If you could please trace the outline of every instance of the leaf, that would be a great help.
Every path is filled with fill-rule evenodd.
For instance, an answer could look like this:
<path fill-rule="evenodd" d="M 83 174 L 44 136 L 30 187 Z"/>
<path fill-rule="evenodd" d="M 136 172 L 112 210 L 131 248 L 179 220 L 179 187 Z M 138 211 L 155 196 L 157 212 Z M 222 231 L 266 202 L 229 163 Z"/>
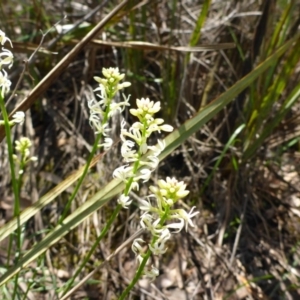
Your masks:
<path fill-rule="evenodd" d="M 188 138 L 196 132 L 222 109 L 236 97 L 256 79 L 260 75 L 291 47 L 294 42 L 299 38 L 300 34 L 298 34 L 287 42 L 268 58 L 251 72 L 226 91 L 215 100 L 205 107 L 191 119 L 187 121 L 178 129 L 169 135 L 166 139 L 166 149 L 161 153 L 160 158 L 162 160 L 170 154 Z M 93 213 L 104 205 L 113 197 L 120 193 L 124 186 L 120 180 L 114 179 L 102 190 L 97 193 L 64 220 L 63 224 L 58 226 L 23 256 L 17 264 L 9 269 L 0 279 L 0 286 L 4 284 L 10 279 L 19 271 L 27 266 L 38 257 L 58 241 L 71 230 L 77 226 Z"/>
<path fill-rule="evenodd" d="M 63 192 L 81 177 L 85 166 L 84 166 L 71 175 L 59 184 L 31 206 L 22 211 L 18 219 L 16 217 L 4 225 L 0 229 L 0 241 L 4 240 L 7 236 L 11 234 L 16 230 L 18 226 L 21 226 L 32 217 L 39 211 L 44 207 L 50 203 L 59 195 Z M 95 156 L 90 165 L 89 168 L 93 167 L 99 160 L 102 156 L 102 154 L 98 154 L 100 155 Z"/>

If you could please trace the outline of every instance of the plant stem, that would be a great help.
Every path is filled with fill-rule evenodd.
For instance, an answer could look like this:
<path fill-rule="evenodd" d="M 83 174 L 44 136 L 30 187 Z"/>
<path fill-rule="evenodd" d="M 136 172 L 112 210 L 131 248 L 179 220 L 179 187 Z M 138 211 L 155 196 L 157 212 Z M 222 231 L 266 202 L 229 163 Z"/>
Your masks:
<path fill-rule="evenodd" d="M 8 152 L 10 167 L 12 184 L 14 197 L 14 215 L 17 219 L 18 226 L 16 232 L 16 257 L 15 255 L 16 263 L 19 259 L 21 254 L 21 232 L 19 214 L 20 216 L 20 206 L 19 187 L 15 172 L 15 166 L 13 156 L 13 148 L 11 136 L 11 130 L 8 116 L 4 102 L 4 99 L 0 91 L 0 106 L 4 123 L 6 137 L 6 141 L 8 149 Z M 8 250 L 7 266 L 8 264 L 9 266 L 10 256 L 12 248 L 13 237 L 11 235 Z M 17 292 L 18 282 L 18 273 L 15 278 L 15 282 L 13 294 L 13 300 L 15 297 Z"/>
<path fill-rule="evenodd" d="M 133 288 L 137 282 L 143 274 L 144 267 L 145 267 L 147 262 L 150 257 L 152 252 L 151 252 L 150 248 L 149 248 L 146 253 L 143 257 L 143 259 L 134 277 L 131 282 L 128 286 L 123 292 L 119 298 L 119 300 L 123 300 L 126 298 L 128 294 Z M 163 216 L 160 221 L 160 225 L 163 225 L 165 222 L 168 216 L 169 212 L 169 208 L 166 208 L 166 210 Z M 156 241 L 157 241 L 158 237 L 154 236 L 152 239 L 151 243 L 152 247 Z"/>
<path fill-rule="evenodd" d="M 92 247 L 84 259 L 80 266 L 72 277 L 70 281 L 68 282 L 66 287 L 62 295 L 63 296 L 64 296 L 72 285 L 76 278 L 82 270 L 87 263 L 91 256 L 94 252 L 99 243 L 106 234 L 119 213 L 122 207 L 119 203 L 113 212 L 110 218 L 103 229 L 100 234 L 97 238 Z"/>
<path fill-rule="evenodd" d="M 76 195 L 87 173 L 91 162 L 98 148 L 98 145 L 101 139 L 103 134 L 101 133 L 97 133 L 95 141 L 92 150 L 89 155 L 85 168 L 73 192 L 68 200 L 68 201 L 62 214 L 58 222 L 60 224 L 62 223 L 65 218 Z M 112 101 L 112 97 L 111 99 L 110 97 L 107 106 L 103 119 L 102 124 L 106 124 L 108 121 L 109 114 L 110 110 L 110 105 Z"/>
<path fill-rule="evenodd" d="M 149 248 L 148 250 L 143 259 L 143 260 L 140 265 L 132 281 L 131 282 L 123 292 L 119 298 L 119 300 L 124 300 L 127 296 L 128 294 L 133 288 L 142 275 L 144 268 L 151 254 L 151 250 Z"/>
<path fill-rule="evenodd" d="M 102 134 L 98 134 L 96 137 L 96 139 L 91 152 L 90 153 L 86 164 L 83 172 L 74 189 L 73 192 L 69 198 L 67 203 L 59 219 L 58 224 L 62 224 L 62 223 L 66 216 L 71 206 L 72 202 L 77 194 L 80 187 L 87 174 L 90 164 L 98 148 L 99 141 L 101 140 Z"/>

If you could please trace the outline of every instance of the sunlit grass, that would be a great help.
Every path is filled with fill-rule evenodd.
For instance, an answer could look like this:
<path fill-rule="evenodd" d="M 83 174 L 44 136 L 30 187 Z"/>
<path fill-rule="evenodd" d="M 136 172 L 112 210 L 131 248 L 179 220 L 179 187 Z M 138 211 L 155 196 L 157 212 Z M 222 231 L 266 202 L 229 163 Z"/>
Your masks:
<path fill-rule="evenodd" d="M 15 218 L 0 227 L 0 242 L 17 233 L 21 237 L 20 229 L 30 224 L 33 217 L 36 223 L 48 206 L 57 220 L 61 217 L 62 209 L 68 198 L 67 190 L 74 187 L 84 168 L 72 166 L 73 170 L 67 177 L 61 169 L 67 166 L 66 162 L 76 156 L 77 166 L 85 163 L 88 155 L 78 140 L 85 139 L 85 143 L 91 143 L 90 133 L 87 128 L 85 105 L 81 99 L 92 84 L 92 77 L 100 73 L 102 67 L 116 66 L 123 70 L 132 85 L 130 91 L 132 104 L 136 98 L 147 97 L 162 103 L 163 109 L 160 116 L 178 129 L 166 137 L 166 148 L 160 155 L 163 167 L 157 174 L 157 179 L 164 173 L 172 177 L 172 171 L 190 179 L 193 203 L 197 206 L 211 211 L 218 221 L 216 237 L 218 247 L 227 242 L 230 250 L 234 240 L 238 243 L 237 230 L 231 231 L 230 226 L 244 226 L 243 222 L 232 225 L 231 220 L 239 220 L 244 205 L 240 182 L 246 183 L 242 176 L 259 173 L 264 165 L 272 165 L 273 159 L 280 160 L 287 151 L 299 151 L 299 134 L 286 128 L 287 116 L 297 117 L 293 112 L 300 95 L 299 73 L 300 47 L 295 1 L 276 1 L 274 6 L 263 9 L 254 3 L 251 9 L 261 11 L 266 19 L 255 22 L 249 18 L 253 27 L 260 25 L 265 30 L 254 32 L 237 19 L 229 19 L 217 28 L 216 32 L 206 27 L 212 17 L 220 18 L 226 13 L 218 10 L 219 1 L 204 1 L 194 6 L 198 9 L 192 16 L 187 14 L 188 4 L 173 0 L 169 1 L 142 3 L 132 1 L 104 25 L 104 29 L 95 39 L 114 42 L 136 41 L 166 46 L 180 46 L 195 47 L 205 43 L 235 42 L 236 49 L 199 53 L 191 53 L 162 49 L 100 45 L 89 43 L 77 53 L 38 95 L 32 99 L 26 110 L 34 106 L 31 126 L 25 128 L 26 132 L 36 124 L 37 131 L 31 135 L 39 141 L 43 141 L 40 127 L 54 133 L 50 138 L 62 157 L 58 157 L 43 149 L 44 145 L 36 145 L 36 151 L 42 155 L 40 169 L 34 169 L 35 175 L 39 180 L 34 187 L 37 197 L 28 208 L 20 212 L 19 218 Z M 99 233 L 94 218 L 102 216 L 101 224 L 105 223 L 109 217 L 110 208 L 105 212 L 106 207 L 113 204 L 123 185 L 117 179 L 111 180 L 109 170 L 121 162 L 116 151 L 119 145 L 116 141 L 114 152 L 96 156 L 91 165 L 101 161 L 102 169 L 107 163 L 107 170 L 96 189 L 85 179 L 61 225 L 43 216 L 41 224 L 46 228 L 43 234 L 34 236 L 28 247 L 20 249 L 20 259 L 13 262 L 8 260 L 1 272 L 0 284 L 3 297 L 12 297 L 11 287 L 14 286 L 14 298 L 25 298 L 28 293 L 41 293 L 52 289 L 57 297 L 72 288 L 91 268 L 93 261 L 100 261 L 97 237 Z M 64 7 L 52 6 L 50 1 L 28 1 L 23 6 L 17 1 L 0 4 L 0 29 L 10 34 L 19 54 L 17 61 L 21 68 L 24 59 L 39 43 L 43 33 L 60 20 L 62 26 L 83 19 L 92 8 L 81 2 L 69 1 Z M 117 5 L 117 1 L 101 8 L 93 18 L 87 20 L 87 25 L 81 26 L 60 37 L 51 47 L 47 47 L 58 35 L 54 28 L 47 34 L 43 47 L 36 53 L 35 60 L 26 71 L 25 79 L 18 88 L 18 94 L 8 107 L 8 112 L 12 112 L 29 92 L 64 59 L 68 58 L 69 52 L 93 30 L 99 21 Z M 73 245 L 76 261 L 70 261 L 67 278 L 72 284 L 66 288 L 65 282 L 54 273 L 49 254 L 59 257 L 71 243 L 69 232 L 77 241 L 89 231 L 89 245 Z M 60 183 L 47 186 L 47 193 L 37 194 L 44 184 L 43 172 L 56 174 L 58 169 Z M 211 199 L 219 186 L 227 187 L 230 205 L 219 199 L 209 204 L 207 199 Z M 183 155 L 189 171 L 182 172 L 183 166 L 169 164 L 170 156 L 178 159 Z M 57 124 L 53 113 L 47 112 L 47 104 L 67 117 Z M 134 210 L 123 213 L 118 221 L 126 223 L 129 216 Z M 193 177 L 196 168 L 203 169 L 206 176 Z M 245 190 L 256 197 L 257 191 L 249 184 Z M 126 236 L 118 232 L 118 245 L 125 241 Z M 52 120 L 50 130 L 44 123 L 43 116 Z M 86 247 L 85 254 L 76 256 L 78 248 Z M 73 150 L 64 150 L 62 145 L 73 143 Z M 82 261 L 81 274 L 72 275 Z M 259 219 L 250 203 L 252 219 Z M 20 279 L 27 284 L 27 289 L 21 289 L 19 284 Z M 261 207 L 270 204 L 264 199 L 259 199 Z M 243 286 L 241 282 L 237 282 L 233 292 Z M 27 194 L 32 195 L 27 183 L 24 188 Z M 91 174 L 98 172 L 99 167 L 90 169 Z M 64 21 L 61 9 L 69 16 Z M 266 275 L 263 280 L 273 279 L 273 275 Z M 189 156 L 181 149 L 182 144 L 188 151 Z M 126 283 L 120 282 L 120 289 L 125 288 Z M 67 86 L 62 79 L 67 77 L 69 80 Z M 254 282 L 261 281 L 258 277 L 250 279 Z M 9 252 L 17 250 L 12 245 Z M 86 254 L 92 248 L 88 260 Z M 249 228 L 246 215 L 244 222 Z M 35 270 L 30 269 L 32 264 L 36 266 Z M 255 182 L 255 176 L 248 181 Z M 286 131 L 287 137 L 280 136 Z M 31 273 L 31 282 L 27 277 Z M 207 153 L 200 153 L 204 148 Z M 254 167 L 250 172 L 248 166 Z"/>

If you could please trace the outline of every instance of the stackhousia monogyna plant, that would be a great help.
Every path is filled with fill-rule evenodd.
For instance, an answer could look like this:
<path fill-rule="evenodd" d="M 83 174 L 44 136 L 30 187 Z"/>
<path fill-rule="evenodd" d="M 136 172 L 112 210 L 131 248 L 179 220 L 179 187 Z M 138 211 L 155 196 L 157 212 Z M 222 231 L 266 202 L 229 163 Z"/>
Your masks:
<path fill-rule="evenodd" d="M 138 120 L 128 128 L 125 119 L 121 123 L 121 154 L 124 164 L 113 171 L 113 177 L 118 178 L 124 182 L 124 189 L 118 198 L 116 207 L 106 225 L 97 239 L 97 244 L 105 235 L 122 208 L 127 209 L 133 200 L 129 193 L 139 191 L 141 183 L 145 184 L 151 177 L 152 172 L 157 169 L 159 162 L 158 157 L 165 147 L 164 140 L 159 139 L 156 145 L 150 145 L 149 138 L 155 132 L 171 132 L 173 127 L 164 123 L 163 119 L 154 117 L 161 109 L 160 102 L 154 102 L 146 98 L 136 99 L 136 109 L 130 109 L 130 113 Z M 171 238 L 171 234 L 179 231 L 184 227 L 193 226 L 192 217 L 199 213 L 194 211 L 194 206 L 189 213 L 182 209 L 174 209 L 173 205 L 179 200 L 188 195 L 185 184 L 169 176 L 164 180 L 158 180 L 157 185 L 148 187 L 151 193 L 137 203 L 141 211 L 140 222 L 141 227 L 145 229 L 152 235 L 147 249 L 142 245 L 146 243 L 142 238 L 137 238 L 132 245 L 132 250 L 136 255 L 139 267 L 130 285 L 119 298 L 123 300 L 143 274 L 153 280 L 158 276 L 158 269 L 150 261 L 150 255 L 163 255 L 167 250 L 166 242 Z M 113 144 L 110 134 L 109 119 L 117 113 L 121 113 L 126 106 L 130 106 L 129 99 L 123 93 L 123 101 L 115 102 L 115 98 L 118 92 L 129 86 L 130 82 L 122 82 L 126 74 L 120 73 L 118 68 L 103 68 L 102 73 L 104 78 L 94 77 L 99 84 L 95 91 L 97 95 L 88 101 L 88 106 L 90 110 L 89 122 L 95 133 L 96 137 L 94 146 L 90 156 L 92 158 L 98 148 L 102 148 L 107 152 Z M 9 121 L 4 101 L 5 96 L 10 90 L 11 85 L 6 68 L 11 68 L 13 61 L 13 53 L 4 47 L 6 42 L 12 44 L 9 38 L 0 29 L 0 42 L 1 46 L 0 61 L 0 86 L 1 90 L 0 97 L 1 109 L 3 118 L 0 122 L 5 125 L 14 197 L 14 216 L 18 217 L 20 213 L 20 205 L 19 201 L 22 178 L 27 163 L 38 159 L 30 154 L 31 141 L 26 137 L 22 137 L 15 142 L 16 146 L 14 151 L 11 136 L 11 127 L 17 123 L 23 124 L 25 116 L 24 112 L 17 112 Z M 85 171 L 73 192 L 59 221 L 63 221 L 86 173 Z M 14 258 L 18 261 L 21 254 L 23 231 L 18 226 L 16 238 L 17 251 Z M 65 293 L 76 278 L 77 271 L 70 281 L 66 285 Z M 15 275 L 15 283 L 14 298 L 16 294 L 19 275 Z M 13 239 L 11 239 L 8 255 L 10 257 Z M 77 270 L 80 271 L 84 265 Z"/>

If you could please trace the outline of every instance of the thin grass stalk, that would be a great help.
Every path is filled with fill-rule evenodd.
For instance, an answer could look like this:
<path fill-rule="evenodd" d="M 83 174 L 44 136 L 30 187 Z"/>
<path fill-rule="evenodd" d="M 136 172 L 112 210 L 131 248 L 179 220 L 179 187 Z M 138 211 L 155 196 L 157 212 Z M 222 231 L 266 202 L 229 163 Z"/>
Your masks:
<path fill-rule="evenodd" d="M 130 283 L 127 287 L 122 293 L 118 300 L 124 300 L 132 289 L 133 289 L 137 282 L 141 277 L 144 269 L 146 265 L 146 264 L 150 257 L 152 252 L 150 251 L 152 250 L 148 249 L 134 277 Z"/>
<path fill-rule="evenodd" d="M 149 247 L 146 253 L 143 257 L 143 261 L 141 262 L 137 271 L 134 277 L 126 289 L 124 290 L 119 298 L 119 300 L 124 300 L 132 289 L 133 289 L 137 282 L 141 277 L 143 275 L 143 271 L 152 253 L 152 252 Z M 165 213 L 161 218 L 161 219 L 159 223 L 161 226 L 164 225 L 165 222 L 169 214 L 169 208 L 168 210 L 167 208 Z M 159 238 L 155 236 L 152 238 L 151 245 L 153 246 L 158 239 Z"/>
<path fill-rule="evenodd" d="M 83 261 L 72 277 L 66 285 L 66 286 L 61 296 L 62 297 L 67 293 L 77 277 L 88 262 L 92 255 L 94 253 L 100 242 L 105 236 L 115 220 L 119 213 L 122 208 L 122 207 L 119 203 L 116 208 L 114 210 L 111 216 L 102 230 L 100 234 L 95 241 L 92 247 L 88 253 L 85 257 Z"/>
<path fill-rule="evenodd" d="M 14 210 L 13 214 L 17 219 L 18 226 L 16 232 L 16 253 L 15 258 L 17 263 L 19 261 L 21 254 L 21 229 L 19 215 L 20 217 L 20 208 L 19 185 L 18 180 L 15 173 L 15 165 L 13 157 L 13 148 L 11 136 L 11 129 L 8 116 L 4 102 L 4 98 L 0 92 L 0 106 L 4 123 L 6 138 L 6 142 L 8 149 L 8 153 L 11 175 L 12 183 L 14 198 Z M 10 236 L 9 245 L 7 255 L 7 265 L 9 265 L 10 258 L 12 249 L 13 240 L 13 236 Z M 15 278 L 15 282 L 13 294 L 13 298 L 14 300 L 17 292 L 18 282 L 18 272 Z"/>
<path fill-rule="evenodd" d="M 228 141 L 225 145 L 214 166 L 212 170 L 202 186 L 200 191 L 199 194 L 202 195 L 207 187 L 220 164 L 225 156 L 226 153 L 229 149 L 236 141 L 237 136 L 239 135 L 246 126 L 246 124 L 242 124 L 236 129 Z"/>
<path fill-rule="evenodd" d="M 98 148 L 99 143 L 102 137 L 103 137 L 103 133 L 101 132 L 96 135 L 96 137 L 91 153 L 90 153 L 82 175 L 77 183 L 75 188 L 69 199 L 61 216 L 59 220 L 59 225 L 63 221 L 71 206 L 72 202 L 77 194 L 79 189 L 82 184 L 85 177 L 89 169 L 89 167 L 94 156 Z M 111 95 L 107 95 L 108 99 L 108 102 L 106 107 L 104 116 L 103 117 L 102 124 L 107 124 L 109 119 L 109 115 L 111 108 L 111 104 L 113 100 L 113 96 Z"/>
<path fill-rule="evenodd" d="M 268 54 L 267 55 L 267 56 L 278 47 L 281 46 L 286 38 L 287 34 L 286 30 L 289 26 L 288 25 L 290 22 L 290 14 L 292 13 L 293 1 L 286 7 L 286 9 L 283 13 L 281 19 L 278 21 L 271 39 L 270 44 L 266 47 L 266 51 L 262 51 Z M 272 66 L 268 72 L 266 72 L 266 76 L 262 77 L 264 81 L 263 86 L 262 95 L 266 94 L 268 89 L 270 86 L 276 70 L 277 64 L 277 63 Z"/>
<path fill-rule="evenodd" d="M 196 25 L 194 29 L 190 39 L 189 46 L 193 47 L 197 45 L 200 39 L 201 35 L 201 30 L 205 22 L 208 15 L 208 12 L 211 4 L 211 0 L 204 0 L 203 4 L 202 5 L 201 13 L 199 15 L 197 19 Z M 186 57 L 185 58 L 185 65 L 189 65 L 188 64 L 190 60 L 190 53 L 187 53 Z"/>
<path fill-rule="evenodd" d="M 174 59 L 173 52 L 169 50 L 166 56 L 166 60 L 164 63 L 165 67 L 162 71 L 163 82 L 165 82 L 162 87 L 163 89 L 163 98 L 168 100 L 163 104 L 166 105 L 166 110 L 163 111 L 163 118 L 166 120 L 173 120 L 176 116 L 176 109 L 178 101 L 176 82 L 176 62 Z M 171 15 L 170 27 L 170 31 L 169 36 L 172 37 L 177 24 L 176 11 L 178 0 L 174 0 L 169 4 L 171 7 L 170 15 Z M 171 37 L 168 42 L 168 46 L 172 46 L 171 43 Z M 179 60 L 179 55 L 176 55 L 176 59 Z"/>
<path fill-rule="evenodd" d="M 287 29 L 291 19 L 290 18 L 291 13 L 294 6 L 294 1 L 289 2 L 287 5 L 285 10 L 282 14 L 280 19 L 277 23 L 274 30 L 271 40 L 267 48 L 266 55 L 269 56 L 277 47 L 281 46 L 284 41 L 286 37 L 286 29 Z"/>
<path fill-rule="evenodd" d="M 247 138 L 247 146 L 243 149 L 247 150 L 248 147 L 251 147 L 251 140 L 254 141 L 255 139 L 255 135 L 262 130 L 263 132 L 266 128 L 262 126 L 264 122 L 268 117 L 272 107 L 280 98 L 282 93 L 286 86 L 292 73 L 295 69 L 300 58 L 300 54 L 298 50 L 300 46 L 300 40 L 295 45 L 293 49 L 285 59 L 285 63 L 281 71 L 278 76 L 274 79 L 273 84 L 269 87 L 268 92 L 264 97 L 259 106 L 252 114 L 251 118 L 247 126 L 249 128 L 250 126 L 250 132 Z M 263 135 L 266 137 L 266 134 Z"/>
<path fill-rule="evenodd" d="M 106 258 L 104 262 L 99 265 L 92 271 L 87 275 L 84 277 L 77 283 L 72 288 L 65 296 L 59 298 L 60 300 L 64 300 L 69 299 L 72 294 L 76 291 L 90 279 L 91 279 L 93 275 L 108 263 L 113 258 L 118 254 L 120 253 L 120 251 L 130 244 L 134 239 L 139 237 L 145 229 L 141 229 L 135 233 L 123 243 L 116 249 Z"/>
<path fill-rule="evenodd" d="M 33 274 L 31 278 L 31 281 L 27 283 L 27 290 L 26 290 L 24 295 L 24 299 L 27 299 L 27 296 L 31 289 L 34 285 L 35 283 L 35 279 L 37 275 L 37 269 L 33 268 L 32 273 L 33 271 Z"/>
<path fill-rule="evenodd" d="M 266 281 L 274 279 L 274 275 L 267 274 L 267 275 L 256 277 L 250 280 L 245 279 L 245 283 L 241 284 L 240 284 L 230 292 L 222 299 L 225 300 L 229 300 L 233 298 L 235 294 L 239 289 L 247 287 L 248 288 L 251 282 L 260 282 L 264 280 Z"/>
<path fill-rule="evenodd" d="M 71 206 L 72 202 L 77 194 L 79 189 L 81 186 L 86 176 L 89 169 L 89 167 L 94 156 L 98 148 L 98 145 L 102 137 L 102 134 L 97 134 L 96 137 L 93 147 L 89 155 L 85 166 L 83 172 L 74 189 L 70 197 L 69 198 L 67 203 L 59 219 L 58 223 L 61 224 L 65 218 Z M 106 116 L 107 118 L 107 113 Z"/>
<path fill-rule="evenodd" d="M 196 25 L 194 29 L 190 38 L 189 46 L 192 47 L 196 46 L 200 39 L 201 35 L 201 30 L 205 22 L 211 2 L 211 0 L 205 0 L 203 4 L 202 5 L 202 9 L 197 19 Z M 174 113 L 174 118 L 176 118 L 178 114 L 179 104 L 180 99 L 183 97 L 185 84 L 189 71 L 190 56 L 190 52 L 185 55 L 184 59 L 183 70 L 183 74 L 180 79 L 181 84 L 180 87 L 179 95 L 181 95 L 177 98 L 176 113 L 175 115 Z M 202 105 L 202 103 L 199 107 L 200 107 L 201 110 Z"/>
<path fill-rule="evenodd" d="M 242 48 L 242 46 L 239 41 L 234 31 L 229 25 L 228 28 L 228 29 L 231 36 L 237 49 L 242 60 L 243 61 L 247 60 L 246 59 L 246 57 Z"/>
<path fill-rule="evenodd" d="M 199 128 L 210 120 L 229 103 L 242 91 L 246 88 L 264 72 L 268 68 L 272 65 L 274 61 L 284 54 L 295 42 L 299 38 L 299 34 L 297 34 L 251 72 L 226 91 L 215 100 L 205 107 L 194 117 L 190 119 L 166 138 L 166 147 L 159 157 L 160 161 L 170 154 L 186 140 L 190 136 L 199 130 Z M 26 253 L 18 263 L 9 269 L 0 279 L 0 287 L 14 276 L 20 269 L 24 268 L 31 262 L 39 256 L 71 230 L 76 227 L 84 220 L 98 209 L 108 202 L 112 198 L 124 190 L 124 184 L 119 180 L 114 179 L 103 189 L 94 195 L 73 213 L 66 218 L 62 225 L 59 225 L 42 240 Z"/>
<path fill-rule="evenodd" d="M 251 147 L 246 148 L 246 151 L 244 151 L 243 156 L 243 160 L 246 161 L 250 159 L 261 145 L 262 145 L 265 140 L 276 127 L 280 123 L 291 108 L 297 101 L 299 99 L 300 95 L 300 82 L 292 91 L 287 98 L 283 104 L 282 107 L 274 119 L 267 123 L 259 137 L 251 146 Z"/>
<path fill-rule="evenodd" d="M 59 195 L 79 179 L 84 170 L 84 166 L 76 172 L 67 177 L 67 178 L 56 186 L 46 194 L 42 197 L 30 207 L 21 212 L 20 217 L 20 225 L 24 224 L 44 207 L 50 203 Z M 12 232 L 17 229 L 18 225 L 16 219 L 12 219 L 12 220 L 5 224 L 0 228 L 0 241 L 2 241 Z M 95 157 L 90 165 L 90 167 L 94 166 L 99 160 L 104 155 L 99 155 L 95 156 Z"/>

